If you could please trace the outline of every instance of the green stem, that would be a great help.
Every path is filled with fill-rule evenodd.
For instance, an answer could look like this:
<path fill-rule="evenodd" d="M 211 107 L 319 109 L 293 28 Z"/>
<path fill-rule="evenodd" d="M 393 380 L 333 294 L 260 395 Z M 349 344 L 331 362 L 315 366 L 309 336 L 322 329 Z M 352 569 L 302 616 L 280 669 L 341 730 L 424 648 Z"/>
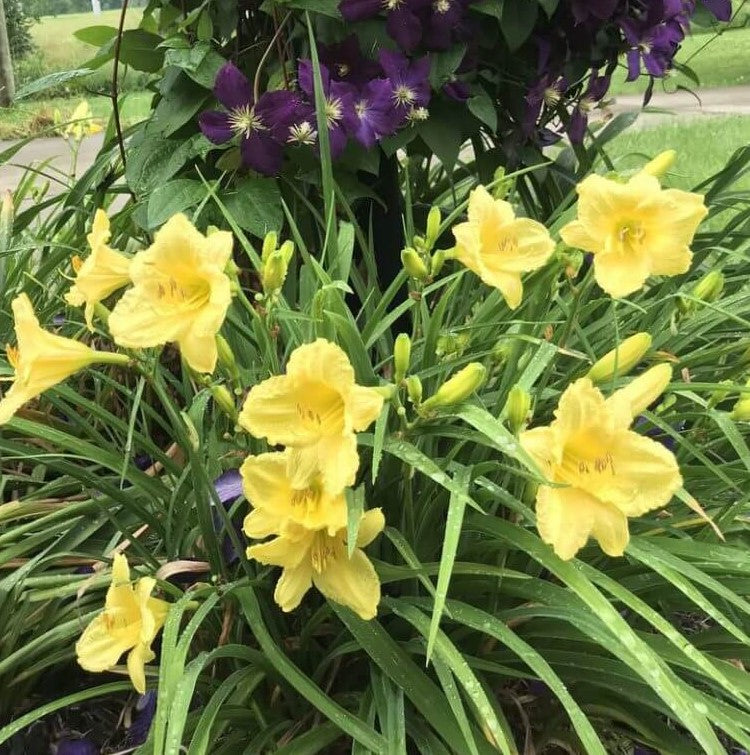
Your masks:
<path fill-rule="evenodd" d="M 132 358 L 130 355 L 112 352 L 107 352 L 97 351 L 95 362 L 105 364 L 112 364 L 127 365 L 132 362 Z"/>

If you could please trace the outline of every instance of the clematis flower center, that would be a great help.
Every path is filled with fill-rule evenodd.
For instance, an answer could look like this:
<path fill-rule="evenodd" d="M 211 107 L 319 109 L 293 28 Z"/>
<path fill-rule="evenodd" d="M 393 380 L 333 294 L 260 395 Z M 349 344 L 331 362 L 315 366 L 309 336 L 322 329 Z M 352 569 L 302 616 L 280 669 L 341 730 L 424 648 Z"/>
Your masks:
<path fill-rule="evenodd" d="M 317 137 L 317 132 L 310 123 L 309 121 L 303 121 L 290 127 L 289 134 L 287 142 L 310 146 L 315 144 Z"/>
<path fill-rule="evenodd" d="M 446 13 L 450 10 L 451 6 L 450 0 L 436 0 L 433 4 L 433 8 L 435 12 L 442 14 Z"/>
<path fill-rule="evenodd" d="M 405 106 L 412 105 L 416 99 L 416 93 L 412 89 L 401 83 L 393 92 L 393 99 L 398 106 Z"/>
<path fill-rule="evenodd" d="M 427 120 L 429 116 L 429 112 L 427 108 L 421 107 L 411 108 L 407 116 L 408 121 L 413 124 L 419 122 Z"/>
<path fill-rule="evenodd" d="M 350 68 L 348 64 L 342 63 L 338 63 L 340 64 L 336 64 L 336 70 L 339 77 L 344 77 L 348 76 L 350 72 Z"/>
<path fill-rule="evenodd" d="M 356 114 L 358 118 L 362 119 L 366 116 L 368 108 L 368 104 L 366 100 L 361 100 L 355 103 L 354 109 Z"/>
<path fill-rule="evenodd" d="M 404 0 L 383 0 L 383 6 L 385 10 L 391 11 L 395 10 L 403 4 Z"/>
<path fill-rule="evenodd" d="M 230 127 L 235 134 L 249 139 L 253 132 L 267 130 L 261 118 L 254 113 L 254 109 L 251 105 L 246 105 L 229 111 L 228 118 Z"/>
<path fill-rule="evenodd" d="M 343 115 L 343 106 L 341 100 L 338 98 L 333 98 L 331 99 L 327 99 L 325 104 L 324 111 L 327 124 L 329 129 L 336 125 Z"/>

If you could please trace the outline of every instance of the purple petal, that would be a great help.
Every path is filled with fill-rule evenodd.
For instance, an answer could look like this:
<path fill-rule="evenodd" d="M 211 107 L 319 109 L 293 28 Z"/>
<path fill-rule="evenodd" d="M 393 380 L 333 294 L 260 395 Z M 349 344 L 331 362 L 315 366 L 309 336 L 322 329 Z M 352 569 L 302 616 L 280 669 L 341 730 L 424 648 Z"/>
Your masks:
<path fill-rule="evenodd" d="M 226 503 L 235 499 L 243 494 L 242 478 L 238 470 L 234 469 L 225 472 L 215 480 L 214 485 L 216 491 L 219 499 L 222 503 Z"/>
<path fill-rule="evenodd" d="M 444 85 L 442 89 L 443 93 L 451 99 L 458 102 L 464 102 L 469 98 L 470 92 L 469 86 L 466 82 L 459 80 L 455 80 Z"/>
<path fill-rule="evenodd" d="M 223 106 L 230 110 L 240 108 L 252 104 L 253 100 L 252 89 L 250 83 L 243 73 L 232 63 L 228 61 L 219 71 L 215 79 L 214 92 L 217 99 Z"/>
<path fill-rule="evenodd" d="M 299 61 L 298 68 L 298 82 L 301 89 L 309 98 L 314 99 L 314 79 L 312 63 L 309 59 L 304 59 Z M 321 79 L 324 93 L 328 95 L 330 87 L 330 74 L 327 68 L 323 65 L 320 66 Z"/>
<path fill-rule="evenodd" d="M 731 19 L 732 11 L 732 7 L 731 0 L 702 0 L 707 9 L 715 16 L 717 20 L 726 22 Z"/>
<path fill-rule="evenodd" d="M 375 61 L 368 59 L 363 56 L 356 36 L 352 34 L 340 42 L 329 45 L 320 45 L 319 49 L 320 61 L 330 70 L 331 78 L 360 86 L 382 75 L 382 71 L 380 67 Z"/>
<path fill-rule="evenodd" d="M 404 73 L 408 68 L 409 63 L 407 59 L 402 53 L 395 51 L 385 49 L 381 49 L 378 56 L 380 64 L 388 78 L 392 80 L 401 78 Z"/>
<path fill-rule="evenodd" d="M 222 144 L 230 140 L 233 136 L 233 132 L 230 126 L 228 114 L 224 112 L 216 111 L 204 111 L 199 118 L 199 125 L 202 132 L 210 141 L 216 144 Z"/>
<path fill-rule="evenodd" d="M 264 125 L 270 129 L 274 137 L 281 141 L 285 141 L 290 126 L 296 120 L 300 106 L 300 100 L 294 93 L 284 90 L 266 92 L 261 95 L 255 108 L 255 112 L 261 119 Z"/>
<path fill-rule="evenodd" d="M 347 137 L 344 129 L 342 125 L 336 125 L 329 129 L 329 138 L 331 158 L 335 160 L 341 155 L 345 148 L 347 143 Z"/>
<path fill-rule="evenodd" d="M 283 162 L 283 148 L 273 137 L 270 132 L 255 131 L 248 137 L 241 140 L 240 147 L 243 164 L 252 168 L 263 175 L 270 176 L 276 175 L 280 172 Z"/>
<path fill-rule="evenodd" d="M 627 56 L 628 74 L 626 80 L 629 81 L 633 81 L 640 76 L 640 52 L 637 50 L 629 50 Z"/>
<path fill-rule="evenodd" d="M 56 751 L 57 755 L 100 755 L 100 748 L 89 739 L 63 739 L 58 743 Z"/>
<path fill-rule="evenodd" d="M 351 22 L 367 19 L 377 15 L 381 8 L 381 0 L 342 0 L 339 5 L 339 10 L 344 19 Z"/>
<path fill-rule="evenodd" d="M 418 17 L 405 5 L 401 5 L 387 14 L 386 29 L 389 35 L 399 46 L 403 50 L 408 53 L 412 52 L 416 48 L 420 41 L 422 34 L 422 25 Z"/>
<path fill-rule="evenodd" d="M 128 742 L 132 745 L 139 745 L 144 743 L 148 737 L 149 731 L 156 711 L 157 695 L 155 690 L 150 690 L 139 697 L 136 703 L 136 715 L 128 733 Z"/>
<path fill-rule="evenodd" d="M 567 129 L 570 140 L 574 144 L 579 144 L 583 142 L 584 137 L 588 123 L 588 117 L 580 108 L 575 108 L 572 113 L 570 119 Z"/>

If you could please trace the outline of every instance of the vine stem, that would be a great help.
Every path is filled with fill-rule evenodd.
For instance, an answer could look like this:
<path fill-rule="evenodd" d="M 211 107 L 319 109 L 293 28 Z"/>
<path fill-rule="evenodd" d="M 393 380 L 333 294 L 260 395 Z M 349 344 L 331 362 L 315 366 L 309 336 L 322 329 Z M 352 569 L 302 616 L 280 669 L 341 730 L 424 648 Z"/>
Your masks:
<path fill-rule="evenodd" d="M 254 101 L 256 104 L 259 98 L 260 80 L 260 76 L 267 59 L 269 56 L 284 27 L 291 15 L 291 11 L 289 11 L 283 19 L 276 30 L 263 55 L 257 66 L 253 84 L 253 95 Z"/>
<path fill-rule="evenodd" d="M 124 29 L 125 18 L 128 7 L 129 0 L 123 0 L 119 22 L 118 33 L 115 41 L 113 70 L 111 96 L 113 107 L 113 113 L 120 154 L 124 169 L 126 166 L 126 157 L 124 147 L 124 143 L 120 118 L 119 105 L 118 80 L 121 45 Z"/>

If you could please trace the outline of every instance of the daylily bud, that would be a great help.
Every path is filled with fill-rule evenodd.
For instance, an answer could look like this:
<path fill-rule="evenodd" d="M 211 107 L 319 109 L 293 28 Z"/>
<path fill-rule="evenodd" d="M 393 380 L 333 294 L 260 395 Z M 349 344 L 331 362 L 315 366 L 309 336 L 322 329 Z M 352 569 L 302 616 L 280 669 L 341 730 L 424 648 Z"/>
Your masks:
<path fill-rule="evenodd" d="M 423 394 L 423 387 L 420 379 L 417 375 L 413 375 L 406 378 L 407 396 L 408 394 L 409 399 L 415 406 L 420 406 Z"/>
<path fill-rule="evenodd" d="M 287 240 L 281 246 L 278 250 L 282 257 L 288 266 L 293 256 L 295 247 L 294 242 Z"/>
<path fill-rule="evenodd" d="M 237 365 L 235 356 L 229 344 L 222 335 L 217 334 L 216 341 L 218 360 L 219 363 L 233 379 L 239 378 L 239 371 Z"/>
<path fill-rule="evenodd" d="M 641 173 L 653 176 L 659 178 L 666 174 L 675 162 L 677 155 L 676 150 L 667 150 L 662 152 L 642 168 Z"/>
<path fill-rule="evenodd" d="M 421 281 L 425 281 L 429 276 L 429 272 L 424 262 L 413 247 L 408 247 L 401 252 L 402 263 L 407 273 L 412 277 Z"/>
<path fill-rule="evenodd" d="M 397 336 L 394 345 L 394 381 L 398 384 L 403 380 L 409 368 L 411 352 L 411 339 L 406 333 L 402 333 Z"/>
<path fill-rule="evenodd" d="M 617 347 L 602 357 L 591 367 L 586 376 L 596 383 L 604 382 L 627 373 L 639 362 L 651 347 L 652 339 L 649 333 L 641 332 L 628 338 Z"/>
<path fill-rule="evenodd" d="M 425 412 L 459 403 L 468 398 L 484 381 L 486 374 L 486 368 L 480 362 L 473 362 L 462 369 L 442 385 L 437 392 L 422 404 L 421 411 Z"/>
<path fill-rule="evenodd" d="M 211 393 L 216 403 L 227 416 L 235 423 L 237 419 L 238 413 L 235 402 L 230 393 L 224 385 L 215 385 L 211 387 Z"/>
<path fill-rule="evenodd" d="M 278 238 L 276 232 L 272 231 L 267 233 L 263 242 L 261 259 L 265 263 L 271 254 L 271 253 L 275 251 L 277 247 Z"/>
<path fill-rule="evenodd" d="M 429 212 L 426 225 L 426 238 L 427 246 L 431 249 L 438 239 L 441 220 L 441 212 L 439 206 L 432 206 Z"/>
<path fill-rule="evenodd" d="M 719 270 L 713 270 L 702 277 L 694 287 L 692 291 L 693 296 L 706 302 L 714 302 L 720 297 L 724 287 L 725 277 Z"/>
<path fill-rule="evenodd" d="M 522 497 L 523 502 L 528 505 L 532 505 L 536 500 L 539 484 L 529 479 L 524 486 Z"/>
<path fill-rule="evenodd" d="M 504 413 L 507 419 L 510 430 L 515 434 L 524 428 L 527 422 L 531 403 L 531 398 L 528 392 L 518 385 L 514 385 L 511 389 L 505 404 Z"/>
<path fill-rule="evenodd" d="M 12 233 L 14 218 L 14 210 L 13 197 L 10 191 L 6 190 L 3 196 L 2 205 L 0 208 L 0 255 L 4 255 L 8 250 Z M 0 267 L 3 267 L 2 263 L 0 263 Z"/>
<path fill-rule="evenodd" d="M 430 267 L 430 273 L 433 278 L 437 276 L 443 268 L 446 258 L 446 250 L 438 250 L 431 256 Z"/>
<path fill-rule="evenodd" d="M 666 363 L 662 363 L 651 368 L 622 388 L 615 392 L 614 396 L 621 400 L 625 400 L 629 404 L 632 417 L 637 417 L 661 396 L 672 378 L 672 366 Z"/>
<path fill-rule="evenodd" d="M 743 421 L 750 421 L 750 394 L 744 393 L 735 404 L 731 413 L 732 419 Z M 746 387 L 750 387 L 750 379 L 746 383 Z"/>
<path fill-rule="evenodd" d="M 415 235 L 413 238 L 413 243 L 414 247 L 418 250 L 424 251 L 427 245 L 424 237 L 420 235 Z"/>
<path fill-rule="evenodd" d="M 376 393 L 380 395 L 386 400 L 390 400 L 394 395 L 396 391 L 396 386 L 392 384 L 382 385 L 373 387 L 369 389 Z"/>
<path fill-rule="evenodd" d="M 713 408 L 723 401 L 731 392 L 733 384 L 732 380 L 722 380 L 719 384 L 725 387 L 714 390 L 711 395 L 708 402 L 708 407 Z"/>
<path fill-rule="evenodd" d="M 264 292 L 268 295 L 280 289 L 285 280 L 288 268 L 288 263 L 279 249 L 270 254 L 264 263 L 262 274 L 262 284 Z"/>
<path fill-rule="evenodd" d="M 493 178 L 493 183 L 497 182 L 492 190 L 492 194 L 495 199 L 505 199 L 510 191 L 512 184 L 512 180 L 503 180 L 506 174 L 505 169 L 501 166 L 494 171 Z"/>
<path fill-rule="evenodd" d="M 180 415 L 184 423 L 190 444 L 193 450 L 196 451 L 200 448 L 200 438 L 193 422 L 188 413 L 184 411 L 180 411 Z"/>

